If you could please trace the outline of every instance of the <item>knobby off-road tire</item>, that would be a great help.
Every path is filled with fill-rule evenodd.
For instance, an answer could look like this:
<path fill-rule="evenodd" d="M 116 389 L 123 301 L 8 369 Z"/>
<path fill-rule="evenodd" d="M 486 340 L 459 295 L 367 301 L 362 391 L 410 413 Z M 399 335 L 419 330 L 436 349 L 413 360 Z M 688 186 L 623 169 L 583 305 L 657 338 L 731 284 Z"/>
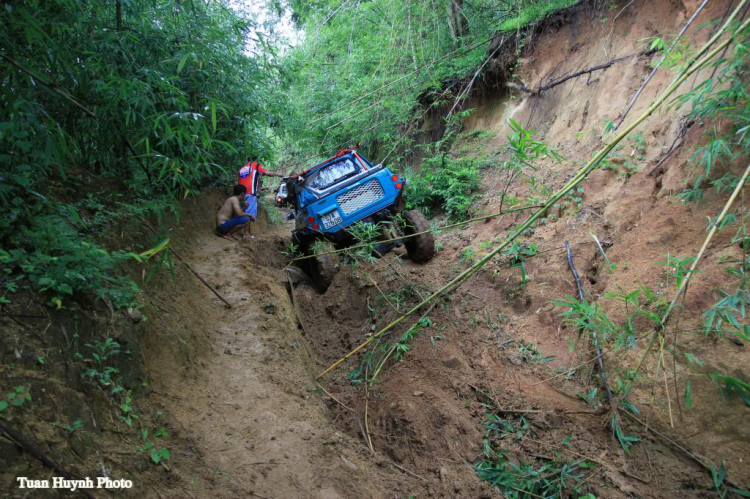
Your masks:
<path fill-rule="evenodd" d="M 329 241 L 320 239 L 315 241 L 310 244 L 309 251 L 310 255 L 318 255 L 311 259 L 310 268 L 311 277 L 321 293 L 325 292 L 328 288 L 333 280 L 339 269 L 340 260 L 338 254 L 322 254 L 336 250 L 335 246 Z"/>
<path fill-rule="evenodd" d="M 430 231 L 426 233 L 404 239 L 404 245 L 411 260 L 418 263 L 425 263 L 432 259 L 436 253 L 435 246 L 434 236 Z M 418 210 L 410 210 L 403 213 L 403 217 L 406 223 L 403 229 L 405 235 L 409 235 L 422 232 L 429 231 L 430 225 L 424 215 Z"/>

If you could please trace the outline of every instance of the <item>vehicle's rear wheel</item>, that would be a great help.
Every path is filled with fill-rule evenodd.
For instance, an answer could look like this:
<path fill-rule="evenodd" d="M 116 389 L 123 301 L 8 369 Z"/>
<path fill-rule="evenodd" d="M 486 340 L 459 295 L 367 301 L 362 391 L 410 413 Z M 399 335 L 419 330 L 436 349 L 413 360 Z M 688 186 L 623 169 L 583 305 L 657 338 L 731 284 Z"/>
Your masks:
<path fill-rule="evenodd" d="M 425 216 L 418 210 L 409 210 L 402 214 L 405 221 L 403 229 L 406 236 L 423 232 L 425 233 L 404 239 L 404 245 L 410 258 L 415 262 L 420 263 L 425 263 L 432 259 L 436 253 L 435 248 L 435 243 L 433 233 L 429 232 L 430 226 Z"/>
<path fill-rule="evenodd" d="M 309 245 L 308 254 L 316 256 L 310 259 L 310 273 L 313 280 L 321 292 L 325 292 L 330 285 L 338 271 L 340 262 L 339 255 L 335 253 L 329 253 L 336 250 L 335 246 L 329 241 L 323 239 L 319 239 L 314 241 Z"/>

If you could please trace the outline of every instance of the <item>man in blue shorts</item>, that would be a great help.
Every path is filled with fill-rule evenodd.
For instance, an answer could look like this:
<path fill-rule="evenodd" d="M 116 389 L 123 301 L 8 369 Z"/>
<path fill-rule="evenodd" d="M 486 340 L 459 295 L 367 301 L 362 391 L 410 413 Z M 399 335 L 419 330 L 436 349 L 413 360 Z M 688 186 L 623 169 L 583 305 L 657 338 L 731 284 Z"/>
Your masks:
<path fill-rule="evenodd" d="M 243 210 L 242 203 L 245 197 L 247 190 L 245 186 L 241 185 L 236 185 L 233 189 L 233 195 L 228 198 L 217 212 L 216 221 L 216 234 L 229 240 L 237 240 L 234 234 L 250 223 L 250 218 Z"/>

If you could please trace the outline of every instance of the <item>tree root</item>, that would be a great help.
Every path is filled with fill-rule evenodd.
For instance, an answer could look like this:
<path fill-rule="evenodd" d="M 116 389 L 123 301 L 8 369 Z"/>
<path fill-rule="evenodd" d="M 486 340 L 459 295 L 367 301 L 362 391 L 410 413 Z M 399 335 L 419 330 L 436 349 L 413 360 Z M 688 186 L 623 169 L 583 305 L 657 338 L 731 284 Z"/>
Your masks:
<path fill-rule="evenodd" d="M 4 436 L 17 445 L 29 453 L 43 464 L 60 474 L 64 478 L 70 480 L 76 479 L 73 475 L 65 470 L 50 458 L 45 455 L 39 446 L 32 442 L 13 430 L 12 430 L 0 422 L 0 435 Z M 94 496 L 86 490 L 82 489 L 78 489 L 79 492 L 89 499 L 94 499 Z"/>

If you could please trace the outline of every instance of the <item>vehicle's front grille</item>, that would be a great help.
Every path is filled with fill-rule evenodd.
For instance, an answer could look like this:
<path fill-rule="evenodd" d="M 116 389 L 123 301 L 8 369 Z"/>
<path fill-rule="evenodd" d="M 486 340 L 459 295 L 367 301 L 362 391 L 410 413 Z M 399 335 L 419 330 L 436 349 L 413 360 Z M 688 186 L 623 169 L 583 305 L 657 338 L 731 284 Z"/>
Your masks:
<path fill-rule="evenodd" d="M 370 181 L 360 185 L 337 197 L 337 201 L 345 215 L 348 215 L 357 211 L 378 201 L 384 196 L 384 192 L 380 184 L 375 178 Z"/>

